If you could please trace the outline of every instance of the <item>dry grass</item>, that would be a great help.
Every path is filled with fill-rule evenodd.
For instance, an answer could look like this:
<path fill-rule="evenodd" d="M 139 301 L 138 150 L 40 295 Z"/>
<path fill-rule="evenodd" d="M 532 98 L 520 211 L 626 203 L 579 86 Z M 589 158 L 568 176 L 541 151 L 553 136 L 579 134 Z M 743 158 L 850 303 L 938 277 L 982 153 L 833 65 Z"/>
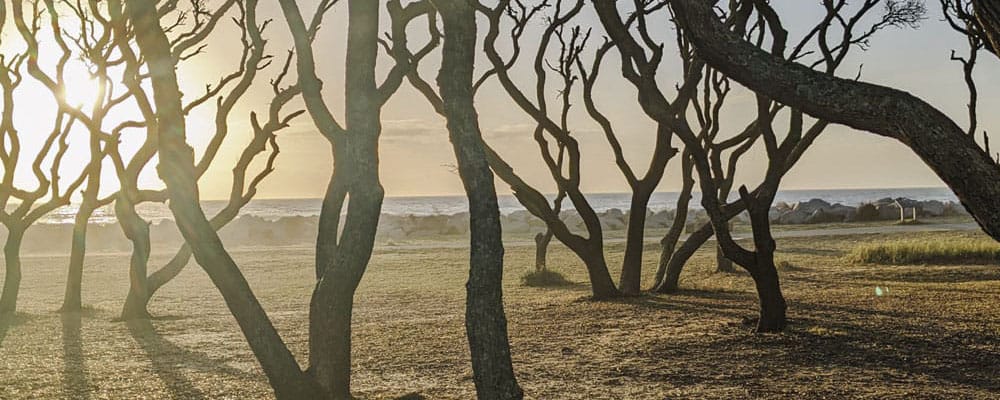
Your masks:
<path fill-rule="evenodd" d="M 668 296 L 643 296 L 615 302 L 590 302 L 586 285 L 538 288 L 521 286 L 519 272 L 533 263 L 532 247 L 508 247 L 505 292 L 515 369 L 530 399 L 650 399 L 997 398 L 1000 391 L 1000 269 L 988 266 L 877 266 L 847 262 L 845 256 L 855 245 L 876 239 L 870 236 L 778 240 L 780 257 L 796 267 L 781 271 L 792 324 L 784 335 L 754 335 L 739 322 L 757 309 L 751 280 L 744 274 L 714 274 L 714 250 L 698 253 L 682 278 L 683 292 Z M 20 315 L 0 323 L 0 398 L 235 398 L 270 398 L 267 382 L 220 297 L 200 268 L 190 268 L 153 300 L 151 310 L 159 318 L 146 325 L 113 322 L 127 290 L 125 255 L 96 255 L 87 260 L 84 300 L 92 308 L 81 316 L 62 317 L 55 313 L 61 299 L 66 257 L 27 256 Z M 364 399 L 390 399 L 413 393 L 432 399 L 466 399 L 475 397 L 463 324 L 466 253 L 460 248 L 410 249 L 379 249 L 358 292 L 354 325 L 354 392 Z M 307 359 L 307 308 L 311 286 L 311 249 L 306 248 L 238 249 L 234 255 L 285 340 L 299 360 Z M 586 270 L 563 247 L 553 245 L 549 265 L 574 282 L 586 282 Z M 980 234 L 936 233 L 904 236 L 943 241 L 975 240 Z M 650 284 L 657 245 L 648 246 L 645 283 Z M 611 266 L 621 262 L 621 245 L 608 249 Z M 875 296 L 875 287 L 890 288 L 883 296 Z"/>
<path fill-rule="evenodd" d="M 859 245 L 848 255 L 852 262 L 896 265 L 917 264 L 936 264 L 951 265 L 974 264 L 997 264 L 1000 260 L 1000 244 L 988 238 L 980 238 L 973 240 L 910 239 Z"/>
<path fill-rule="evenodd" d="M 533 287 L 554 287 L 572 285 L 573 283 L 569 281 L 559 272 L 549 269 L 544 269 L 540 270 L 532 269 L 525 272 L 521 275 L 521 281 L 524 286 Z"/>

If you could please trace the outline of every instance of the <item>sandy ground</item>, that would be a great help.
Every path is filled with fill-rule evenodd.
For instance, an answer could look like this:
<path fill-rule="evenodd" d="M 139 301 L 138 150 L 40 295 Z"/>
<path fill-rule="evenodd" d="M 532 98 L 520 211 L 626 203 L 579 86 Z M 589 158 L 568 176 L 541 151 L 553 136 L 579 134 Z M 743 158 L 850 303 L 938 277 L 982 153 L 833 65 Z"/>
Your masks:
<path fill-rule="evenodd" d="M 786 398 L 807 399 L 840 398 L 914 399 L 961 398 L 1000 399 L 1000 274 L 998 266 L 890 266 L 856 265 L 844 261 L 843 255 L 860 242 L 918 237 L 962 241 L 982 234 L 974 232 L 908 232 L 779 238 L 780 257 L 794 265 L 781 271 L 791 322 L 786 334 L 754 336 L 740 321 L 756 312 L 751 280 L 744 274 L 713 274 L 711 251 L 699 252 L 682 279 L 683 293 L 600 303 L 588 301 L 586 285 L 541 289 L 520 286 L 519 276 L 533 261 L 533 247 L 510 245 L 507 252 L 505 291 L 515 369 L 528 397 L 540 399 Z M 55 312 L 61 302 L 67 258 L 60 256 L 26 256 L 19 315 L 0 325 L 0 398 L 234 398 L 270 398 L 272 393 L 230 314 L 204 273 L 194 264 L 155 298 L 150 309 L 159 318 L 147 324 L 113 323 L 127 290 L 127 257 L 123 254 L 92 255 L 87 260 L 84 299 L 90 309 L 81 316 L 64 317 Z M 472 399 L 474 392 L 463 324 L 466 253 L 458 247 L 380 248 L 372 261 L 356 300 L 353 389 L 360 398 L 395 398 L 414 393 L 427 398 Z M 307 359 L 307 307 L 312 281 L 312 251 L 308 248 L 234 249 L 233 254 L 286 341 L 300 360 Z M 575 282 L 586 282 L 583 267 L 565 249 L 555 246 L 549 264 Z M 608 250 L 610 265 L 620 262 L 622 245 L 613 243 Z M 658 249 L 651 244 L 646 257 L 647 273 L 651 275 Z M 153 265 L 164 262 L 168 254 L 157 254 Z M 876 297 L 875 286 L 889 289 Z"/>

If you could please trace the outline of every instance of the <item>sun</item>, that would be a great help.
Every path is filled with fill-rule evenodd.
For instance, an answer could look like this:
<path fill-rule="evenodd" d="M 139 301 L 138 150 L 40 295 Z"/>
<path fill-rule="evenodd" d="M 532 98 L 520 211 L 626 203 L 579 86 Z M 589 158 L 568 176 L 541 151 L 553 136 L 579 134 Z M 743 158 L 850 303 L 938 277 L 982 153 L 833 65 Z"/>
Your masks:
<path fill-rule="evenodd" d="M 91 107 L 99 101 L 101 96 L 102 86 L 100 80 L 94 78 L 88 69 L 82 65 L 71 67 L 68 65 L 65 73 L 66 81 L 63 95 L 66 101 L 70 106 L 82 109 Z"/>

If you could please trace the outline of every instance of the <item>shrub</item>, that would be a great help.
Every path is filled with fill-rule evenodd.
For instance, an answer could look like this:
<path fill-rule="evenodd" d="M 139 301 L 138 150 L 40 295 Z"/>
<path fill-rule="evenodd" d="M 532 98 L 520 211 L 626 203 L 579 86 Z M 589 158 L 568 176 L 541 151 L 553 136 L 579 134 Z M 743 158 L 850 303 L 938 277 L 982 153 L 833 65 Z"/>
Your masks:
<path fill-rule="evenodd" d="M 851 262 L 898 265 L 909 264 L 939 264 L 943 265 L 968 264 L 995 264 L 1000 262 L 1000 243 L 987 239 L 943 241 L 937 240 L 910 240 L 880 243 L 863 244 L 855 248 L 848 257 Z"/>
<path fill-rule="evenodd" d="M 570 285 L 573 283 L 565 279 L 564 275 L 550 269 L 545 269 L 539 270 L 533 269 L 525 272 L 521 277 L 521 281 L 523 285 L 531 287 L 549 287 Z"/>
<path fill-rule="evenodd" d="M 879 213 L 877 208 L 874 204 L 870 203 L 863 203 L 857 208 L 855 216 L 855 221 L 862 222 L 866 222 L 879 220 Z"/>

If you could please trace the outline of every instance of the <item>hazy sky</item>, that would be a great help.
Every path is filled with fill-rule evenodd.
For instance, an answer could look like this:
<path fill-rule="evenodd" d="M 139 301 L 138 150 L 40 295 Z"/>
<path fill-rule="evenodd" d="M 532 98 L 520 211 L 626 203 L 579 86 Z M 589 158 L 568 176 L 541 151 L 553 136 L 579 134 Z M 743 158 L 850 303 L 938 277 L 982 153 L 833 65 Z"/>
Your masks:
<path fill-rule="evenodd" d="M 966 53 L 965 42 L 942 22 L 938 2 L 930 1 L 926 20 L 918 30 L 892 28 L 879 33 L 871 42 L 868 52 L 857 51 L 841 71 L 841 75 L 854 77 L 863 63 L 862 80 L 904 89 L 926 100 L 965 125 L 967 94 L 958 63 L 948 60 L 951 49 Z M 389 196 L 459 194 L 463 187 L 450 166 L 455 161 L 443 121 L 416 91 L 405 84 L 384 109 L 381 154 L 383 184 Z M 897 142 L 840 126 L 830 126 L 785 179 L 781 188 L 793 189 L 943 186 L 940 180 L 905 147 Z M 261 186 L 260 198 L 322 197 L 331 171 L 330 147 L 304 116 L 278 136 L 282 151 L 274 174 Z M 531 137 L 534 125 L 493 82 L 481 90 L 477 102 L 485 138 L 525 177 L 547 193 L 555 188 L 539 158 L 539 150 Z M 645 171 L 653 141 L 653 124 L 637 107 L 635 91 L 620 77 L 617 56 L 609 56 L 599 79 L 598 105 L 612 119 L 628 158 L 639 172 Z M 582 102 L 577 98 L 571 125 L 583 153 L 583 187 L 587 192 L 615 192 L 628 190 L 601 132 L 583 112 Z M 231 118 L 232 134 L 216 165 L 201 182 L 204 198 L 224 198 L 228 193 L 231 166 L 248 137 L 248 110 L 263 110 L 268 98 L 267 80 L 277 72 L 272 68 L 261 73 L 261 82 Z M 346 1 L 333 8 L 315 44 L 319 71 L 329 103 L 337 115 L 342 115 Z M 199 93 L 207 78 L 229 69 L 238 57 L 231 32 L 220 32 L 203 54 L 180 70 L 188 94 Z M 980 89 L 980 126 L 987 129 L 1000 123 L 994 111 L 1000 104 L 1000 69 L 996 58 L 982 54 L 977 76 Z M 774 0 L 794 41 L 801 37 L 802 31 L 819 19 L 822 11 L 819 1 Z M 756 110 L 751 94 L 738 91 L 729 96 L 723 132 L 734 133 L 742 129 Z M 281 56 L 291 46 L 276 1 L 262 1 L 261 17 L 276 18 L 266 33 L 271 53 Z M 758 181 L 765 167 L 761 149 L 754 149 L 742 164 L 739 180 L 752 184 Z M 212 133 L 209 114 L 192 118 L 189 129 L 190 141 L 200 148 Z M 673 25 L 662 12 L 650 24 L 658 37 L 672 44 Z M 679 188 L 678 160 L 674 160 L 659 190 L 670 191 Z M 521 87 L 530 92 L 535 80 L 523 67 L 531 61 L 525 57 L 515 73 Z M 420 70 L 429 81 L 435 79 L 438 57 L 426 58 Z M 676 78 L 676 64 L 672 59 L 662 73 L 665 88 Z M 538 23 L 526 35 L 526 54 L 533 54 L 538 32 Z M 586 25 L 597 23 L 588 5 L 579 20 Z M 144 181 L 155 186 L 155 171 L 149 167 Z M 311 12 L 312 1 L 300 1 L 304 12 Z M 11 41 L 9 25 L 0 41 Z M 594 44 L 604 35 L 596 26 Z M 554 100 L 557 87 L 548 89 Z M 390 59 L 382 58 L 383 71 Z M 498 181 L 501 192 L 510 191 Z M 419 43 L 419 34 L 410 39 Z"/>

